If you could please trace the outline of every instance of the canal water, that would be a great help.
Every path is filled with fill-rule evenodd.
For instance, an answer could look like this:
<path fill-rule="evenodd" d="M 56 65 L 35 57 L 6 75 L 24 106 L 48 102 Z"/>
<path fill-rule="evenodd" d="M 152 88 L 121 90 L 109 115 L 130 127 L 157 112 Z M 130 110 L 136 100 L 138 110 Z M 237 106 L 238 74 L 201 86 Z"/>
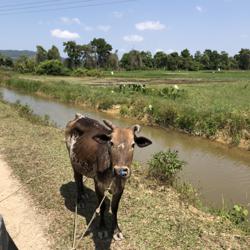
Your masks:
<path fill-rule="evenodd" d="M 153 141 L 152 145 L 143 149 L 136 148 L 135 153 L 135 160 L 145 163 L 150 159 L 153 153 L 163 150 L 174 149 L 179 151 L 180 158 L 186 162 L 186 165 L 180 174 L 181 180 L 191 184 L 200 192 L 202 200 L 208 205 L 221 208 L 223 200 L 229 207 L 233 204 L 242 204 L 250 208 L 250 152 L 241 150 L 236 148 L 230 148 L 227 146 L 201 138 L 191 136 L 177 132 L 149 126 L 143 126 L 141 134 L 149 138 Z M 0 91 L 6 101 L 13 103 L 18 100 L 23 104 L 28 104 L 37 115 L 49 115 L 50 119 L 55 122 L 59 127 L 64 128 L 66 123 L 74 118 L 74 114 L 78 112 L 98 120 L 107 119 L 120 126 L 131 126 L 134 122 L 104 113 L 89 109 L 57 102 L 53 100 L 44 99 L 39 97 L 26 95 L 19 92 L 3 88 Z"/>

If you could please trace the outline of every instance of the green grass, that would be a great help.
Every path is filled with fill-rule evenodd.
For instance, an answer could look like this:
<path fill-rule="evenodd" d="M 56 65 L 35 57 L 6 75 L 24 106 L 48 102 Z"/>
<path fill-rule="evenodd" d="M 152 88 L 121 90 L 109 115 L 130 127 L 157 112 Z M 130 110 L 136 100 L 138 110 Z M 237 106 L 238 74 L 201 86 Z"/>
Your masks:
<path fill-rule="evenodd" d="M 111 109 L 113 105 L 120 105 L 120 114 L 127 117 L 136 118 L 148 124 L 156 124 L 165 127 L 172 127 L 184 131 L 188 133 L 222 141 L 229 144 L 238 145 L 246 149 L 250 149 L 249 135 L 250 131 L 250 81 L 243 79 L 250 74 L 249 72 L 228 72 L 224 74 L 229 77 L 234 76 L 238 80 L 229 82 L 194 84 L 187 84 L 179 85 L 180 90 L 178 92 L 172 91 L 173 87 L 166 85 L 153 86 L 149 84 L 146 85 L 146 90 L 131 89 L 129 88 L 121 89 L 117 86 L 110 85 L 100 86 L 80 84 L 63 81 L 47 81 L 28 80 L 14 76 L 0 81 L 0 85 L 17 89 L 29 94 L 36 94 L 54 98 L 60 101 L 65 102 L 88 105 L 101 110 Z M 191 72 L 190 75 L 200 74 L 204 74 L 201 72 Z M 167 94 L 162 94 L 164 89 Z M 222 75 L 225 73 L 216 73 Z"/>
<path fill-rule="evenodd" d="M 97 232 L 96 227 L 98 219 L 94 223 L 92 231 L 93 239 L 90 235 L 84 238 L 81 249 L 110 249 L 122 249 L 126 250 L 139 249 L 224 249 L 232 248 L 237 249 L 250 249 L 250 236 L 235 227 L 228 219 L 218 217 L 202 212 L 180 199 L 179 194 L 172 188 L 161 185 L 153 179 L 148 178 L 145 170 L 142 166 L 134 165 L 132 177 L 128 182 L 119 208 L 119 222 L 126 238 L 123 242 L 99 241 L 96 236 Z M 17 107 L 0 102 L 0 144 L 5 146 L 0 150 L 16 175 L 23 183 L 31 177 L 36 176 L 54 168 L 54 173 L 44 178 L 37 179 L 26 187 L 39 210 L 44 216 L 49 225 L 47 234 L 51 237 L 53 244 L 52 249 L 70 249 L 72 241 L 73 225 L 73 215 L 75 196 L 75 190 L 72 172 L 65 145 L 63 131 L 53 127 L 46 126 L 20 116 Z M 78 234 L 84 229 L 97 204 L 92 181 L 88 180 L 86 184 L 89 196 L 87 209 L 80 210 Z M 110 228 L 110 215 L 108 214 L 108 225 Z"/>
<path fill-rule="evenodd" d="M 187 71 L 175 71 L 155 70 L 140 70 L 136 71 L 114 71 L 114 75 L 111 75 L 110 71 L 105 71 L 105 76 L 116 78 L 116 77 L 127 78 L 143 78 L 162 79 L 171 78 L 192 79 L 214 80 L 249 80 L 250 76 L 250 71 L 223 71 L 219 72 L 213 71 L 193 71 L 195 72 Z"/>

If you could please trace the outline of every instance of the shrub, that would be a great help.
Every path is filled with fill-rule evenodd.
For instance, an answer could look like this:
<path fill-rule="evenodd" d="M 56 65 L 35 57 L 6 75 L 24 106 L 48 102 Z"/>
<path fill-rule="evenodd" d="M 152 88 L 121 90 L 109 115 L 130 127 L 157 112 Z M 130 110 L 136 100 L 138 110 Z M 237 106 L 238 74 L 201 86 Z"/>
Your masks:
<path fill-rule="evenodd" d="M 33 111 L 27 104 L 23 105 L 19 102 L 21 101 L 17 101 L 13 106 L 15 107 L 17 111 L 20 116 L 35 124 L 41 124 L 47 126 L 55 126 L 55 124 L 51 122 L 50 123 L 50 119 L 48 115 L 44 115 L 43 117 L 35 114 Z"/>
<path fill-rule="evenodd" d="M 103 72 L 97 69 L 89 69 L 91 70 L 84 68 L 78 68 L 74 70 L 73 74 L 74 76 L 83 77 L 87 77 L 85 76 L 92 77 L 101 77 L 103 76 Z"/>
<path fill-rule="evenodd" d="M 126 105 L 122 105 L 120 110 L 120 114 L 123 116 L 128 116 L 130 112 L 129 107 Z"/>
<path fill-rule="evenodd" d="M 22 56 L 20 57 L 15 61 L 14 66 L 14 70 L 20 73 L 30 73 L 35 72 L 35 62 L 34 58 L 29 58 L 26 56 Z"/>
<path fill-rule="evenodd" d="M 57 60 L 47 60 L 42 62 L 41 62 L 38 67 L 36 71 L 37 74 L 46 75 L 69 75 L 69 70 L 63 65 L 61 61 Z"/>
<path fill-rule="evenodd" d="M 224 208 L 216 212 L 221 216 L 231 221 L 232 222 L 244 231 L 248 233 L 250 232 L 250 226 L 249 222 L 248 217 L 249 212 L 247 208 L 241 205 L 235 204 L 232 208 L 228 209 L 229 208 Z"/>
<path fill-rule="evenodd" d="M 101 110 L 106 110 L 111 109 L 114 103 L 113 100 L 106 100 L 104 101 L 100 103 L 99 102 L 98 109 Z"/>
<path fill-rule="evenodd" d="M 173 87 L 166 87 L 160 90 L 159 90 L 158 94 L 159 96 L 175 100 L 177 98 L 182 97 L 185 93 L 186 92 L 182 89 L 181 89 L 176 85 Z"/>
<path fill-rule="evenodd" d="M 184 165 L 184 161 L 180 160 L 178 156 L 178 151 L 171 151 L 170 149 L 166 152 L 161 151 L 153 155 L 153 157 L 149 162 L 149 175 L 154 177 L 160 180 L 169 182 L 169 184 L 173 185 L 173 182 L 176 178 L 177 173 L 182 169 Z"/>

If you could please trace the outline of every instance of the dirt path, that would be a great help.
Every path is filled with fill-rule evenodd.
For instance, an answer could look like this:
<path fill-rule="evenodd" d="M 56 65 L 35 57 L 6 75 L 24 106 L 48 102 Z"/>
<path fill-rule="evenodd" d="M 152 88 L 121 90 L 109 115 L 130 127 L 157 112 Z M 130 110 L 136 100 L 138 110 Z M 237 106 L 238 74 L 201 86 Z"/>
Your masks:
<path fill-rule="evenodd" d="M 0 203 L 0 213 L 3 217 L 8 231 L 13 240 L 17 246 L 19 250 L 32 250 L 30 249 L 43 250 L 50 249 L 49 247 L 48 240 L 45 236 L 42 224 L 43 220 L 41 215 L 39 215 L 34 206 L 32 206 L 30 197 L 22 190 Z M 20 185 L 19 181 L 14 178 L 11 174 L 12 172 L 10 168 L 3 159 L 3 158 L 0 154 L 0 200 L 4 198 L 4 197 L 17 189 Z"/>

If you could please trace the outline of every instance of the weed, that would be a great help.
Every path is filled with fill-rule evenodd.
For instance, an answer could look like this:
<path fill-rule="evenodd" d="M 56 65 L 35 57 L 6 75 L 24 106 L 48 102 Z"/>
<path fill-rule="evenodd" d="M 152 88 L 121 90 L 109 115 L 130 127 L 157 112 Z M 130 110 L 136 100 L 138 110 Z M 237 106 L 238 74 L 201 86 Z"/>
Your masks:
<path fill-rule="evenodd" d="M 178 155 L 178 151 L 173 151 L 169 149 L 167 152 L 165 152 L 161 151 L 153 155 L 152 159 L 148 162 L 149 166 L 149 175 L 154 177 L 162 181 L 166 181 L 170 184 L 173 184 L 173 182 L 176 178 L 176 174 L 182 169 L 184 165 L 184 161 L 180 160 Z"/>
<path fill-rule="evenodd" d="M 37 124 L 41 124 L 45 126 L 56 126 L 55 124 L 51 122 L 49 117 L 50 116 L 46 115 L 42 117 L 38 115 L 36 115 L 33 111 L 27 104 L 23 105 L 19 102 L 21 101 L 18 101 L 14 104 L 12 104 L 15 108 L 20 116 L 26 119 L 32 123 Z"/>
<path fill-rule="evenodd" d="M 224 208 L 215 210 L 215 213 L 224 218 L 228 219 L 238 227 L 244 231 L 248 233 L 250 233 L 250 225 L 248 217 L 248 213 L 249 213 L 248 209 L 246 207 L 239 204 L 235 204 L 232 208 L 228 208 L 222 207 Z"/>

